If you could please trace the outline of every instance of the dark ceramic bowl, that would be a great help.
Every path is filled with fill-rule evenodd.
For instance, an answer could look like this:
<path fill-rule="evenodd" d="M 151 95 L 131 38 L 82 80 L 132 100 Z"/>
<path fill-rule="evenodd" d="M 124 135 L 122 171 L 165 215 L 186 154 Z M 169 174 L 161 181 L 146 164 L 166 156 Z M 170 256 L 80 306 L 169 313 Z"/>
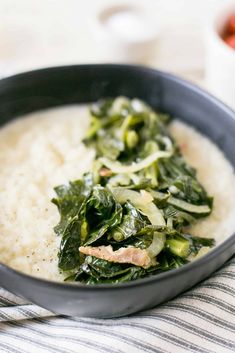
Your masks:
<path fill-rule="evenodd" d="M 235 114 L 223 104 L 199 88 L 171 75 L 143 67 L 120 65 L 79 65 L 46 69 L 20 74 L 0 81 L 0 118 L 2 124 L 23 114 L 45 108 L 75 103 L 88 103 L 104 97 L 122 95 L 141 98 L 147 102 L 153 107 L 166 112 L 183 120 L 205 134 L 221 148 L 234 167 L 235 165 Z M 228 239 L 201 258 L 178 269 L 147 278 L 125 283 L 113 285 L 101 285 L 95 286 L 89 285 L 60 283 L 38 279 L 16 271 L 0 263 L 0 285 L 6 289 L 54 312 L 69 315 L 97 317 L 114 317 L 126 315 L 145 309 L 151 308 L 174 297 L 207 277 L 231 257 L 235 249 L 235 235 L 231 235 Z"/>

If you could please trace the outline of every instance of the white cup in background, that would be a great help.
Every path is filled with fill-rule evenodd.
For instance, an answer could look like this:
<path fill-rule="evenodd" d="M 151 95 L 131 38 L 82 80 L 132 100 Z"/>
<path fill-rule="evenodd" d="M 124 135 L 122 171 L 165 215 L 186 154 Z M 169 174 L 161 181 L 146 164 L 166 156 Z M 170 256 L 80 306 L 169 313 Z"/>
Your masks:
<path fill-rule="evenodd" d="M 111 62 L 142 63 L 147 63 L 149 59 L 153 57 L 156 49 L 156 45 L 158 37 L 158 27 L 147 14 L 144 9 L 133 5 L 107 5 L 98 11 L 90 23 L 97 49 L 96 50 L 96 55 L 100 61 Z"/>
<path fill-rule="evenodd" d="M 228 105 L 235 110 L 235 50 L 228 46 L 221 37 L 231 15 L 235 13 L 235 4 L 233 4 L 216 12 L 207 30 L 206 37 L 206 63 L 205 67 L 206 85 L 210 92 L 226 103 Z"/>

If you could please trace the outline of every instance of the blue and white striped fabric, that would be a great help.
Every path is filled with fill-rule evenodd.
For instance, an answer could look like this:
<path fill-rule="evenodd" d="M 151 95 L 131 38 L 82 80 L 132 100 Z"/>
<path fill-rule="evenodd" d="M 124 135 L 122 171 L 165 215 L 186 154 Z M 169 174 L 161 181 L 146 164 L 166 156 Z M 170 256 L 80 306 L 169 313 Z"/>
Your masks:
<path fill-rule="evenodd" d="M 224 353 L 235 352 L 235 257 L 222 268 L 208 279 L 193 289 L 185 293 L 176 299 L 154 309 L 120 319 L 101 319 L 75 318 L 60 316 L 54 316 L 48 311 L 14 296 L 3 290 L 0 291 L 0 352 L 24 353 L 49 352 L 55 353 L 90 352 L 115 353 L 122 352 L 134 353 L 151 352 L 157 353 L 163 352 L 178 353 L 176 352 Z"/>

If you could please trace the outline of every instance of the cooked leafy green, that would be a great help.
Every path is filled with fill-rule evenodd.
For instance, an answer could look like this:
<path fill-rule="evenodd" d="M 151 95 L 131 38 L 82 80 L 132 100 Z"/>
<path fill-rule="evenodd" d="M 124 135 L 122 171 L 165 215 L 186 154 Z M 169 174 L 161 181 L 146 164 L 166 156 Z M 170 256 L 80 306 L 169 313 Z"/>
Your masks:
<path fill-rule="evenodd" d="M 148 105 L 137 99 L 119 98 L 100 101 L 90 108 L 91 123 L 84 141 L 87 146 L 95 149 L 96 155 L 92 172 L 84 174 L 83 178 L 55 188 L 57 196 L 52 201 L 58 208 L 61 218 L 59 223 L 55 228 L 55 232 L 61 239 L 58 265 L 68 281 L 78 281 L 86 284 L 117 283 L 129 281 L 172 269 L 177 268 L 194 259 L 214 245 L 214 239 L 191 236 L 188 227 L 200 218 L 208 216 L 212 209 L 213 200 L 197 179 L 195 170 L 186 163 L 177 145 L 169 133 L 168 128 L 169 116 L 152 110 Z"/>
<path fill-rule="evenodd" d="M 56 187 L 55 191 L 58 196 L 51 201 L 58 207 L 61 218 L 59 224 L 54 229 L 56 234 L 61 237 L 60 251 L 58 255 L 59 259 L 59 268 L 65 271 L 73 269 L 80 264 L 79 246 L 82 242 L 84 235 L 86 220 L 84 216 L 84 211 L 87 199 L 91 192 L 91 180 L 85 175 L 83 179 L 68 183 L 70 184 Z"/>
<path fill-rule="evenodd" d="M 108 283 L 117 283 L 124 282 L 143 277 L 146 272 L 143 268 L 136 266 L 124 265 L 112 263 L 108 261 L 103 260 L 95 258 L 96 257 L 87 256 L 84 262 L 81 267 L 82 271 L 77 274 L 74 280 L 82 282 L 87 284 Z"/>
<path fill-rule="evenodd" d="M 128 201 L 123 205 L 124 215 L 120 224 L 113 228 L 109 235 L 109 238 L 113 238 L 116 242 L 119 242 L 127 239 L 130 237 L 134 236 L 144 227 L 146 223 L 138 210 Z"/>

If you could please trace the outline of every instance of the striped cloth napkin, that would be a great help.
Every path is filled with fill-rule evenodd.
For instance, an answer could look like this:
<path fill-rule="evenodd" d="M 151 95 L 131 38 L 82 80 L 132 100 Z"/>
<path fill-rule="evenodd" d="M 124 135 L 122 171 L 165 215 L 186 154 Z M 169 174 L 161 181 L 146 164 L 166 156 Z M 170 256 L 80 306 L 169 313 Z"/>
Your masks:
<path fill-rule="evenodd" d="M 48 311 L 19 298 L 1 289 L 0 294 L 0 352 L 28 353 L 52 352 L 59 353 L 82 352 L 92 352 L 113 353 L 124 352 L 132 353 L 155 352 L 186 353 L 190 352 L 211 353 L 235 352 L 235 257 L 207 280 L 175 299 L 154 309 L 123 318 L 113 319 L 98 319 L 57 316 Z"/>

